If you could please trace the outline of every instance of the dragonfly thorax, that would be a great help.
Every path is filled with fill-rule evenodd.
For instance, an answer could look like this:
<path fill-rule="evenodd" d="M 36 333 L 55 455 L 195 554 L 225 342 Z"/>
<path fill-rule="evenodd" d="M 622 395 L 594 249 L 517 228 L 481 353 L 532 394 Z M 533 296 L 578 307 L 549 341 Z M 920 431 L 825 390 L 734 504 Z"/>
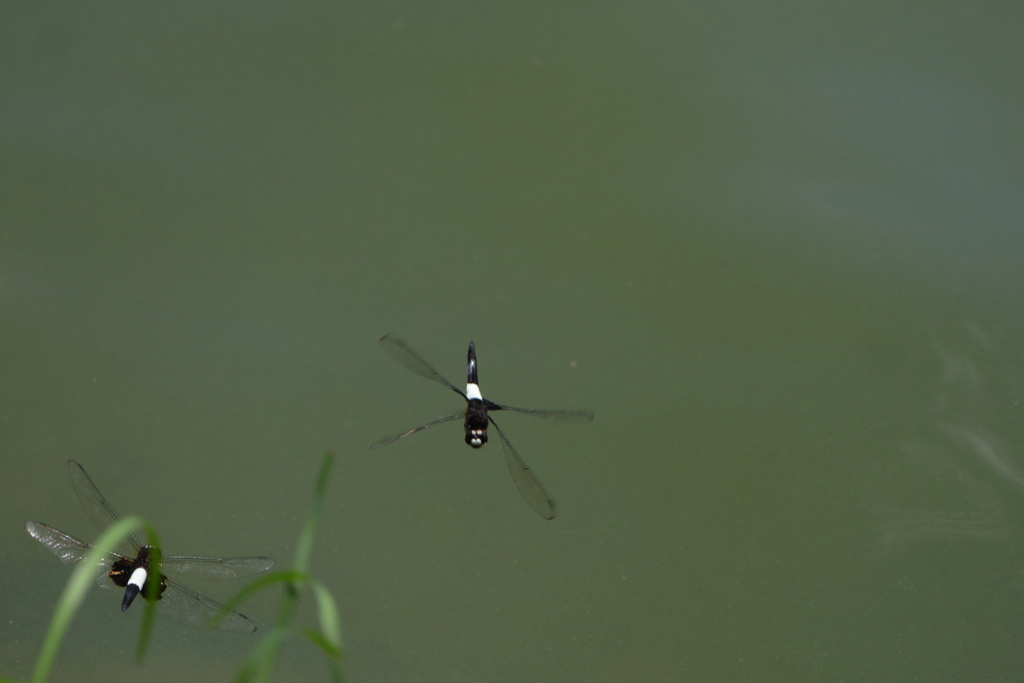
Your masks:
<path fill-rule="evenodd" d="M 475 448 L 480 448 L 488 441 L 487 429 L 489 425 L 489 420 L 487 414 L 487 410 L 482 400 L 478 398 L 469 399 L 464 425 L 465 431 L 465 440 L 467 444 Z"/>
<path fill-rule="evenodd" d="M 122 558 L 113 563 L 107 573 L 114 585 L 126 589 L 126 595 L 122 605 L 122 611 L 126 609 L 140 592 L 147 600 L 160 599 L 167 586 L 165 577 L 161 576 L 159 590 L 153 596 L 149 587 L 153 576 L 151 568 L 159 563 L 160 551 L 152 546 L 145 546 L 140 548 L 135 559 Z"/>

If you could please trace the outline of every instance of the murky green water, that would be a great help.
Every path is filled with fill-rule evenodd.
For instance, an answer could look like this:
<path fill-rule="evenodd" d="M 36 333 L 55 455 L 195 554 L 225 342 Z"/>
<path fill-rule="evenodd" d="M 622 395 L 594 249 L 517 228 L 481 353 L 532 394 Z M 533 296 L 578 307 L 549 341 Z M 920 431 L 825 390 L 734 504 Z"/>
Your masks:
<path fill-rule="evenodd" d="M 828 9 L 816 4 L 475 5 L 175 4 L 166 6 L 12 6 L 0 28 L 0 375 L 1 674 L 27 677 L 66 569 L 23 532 L 26 518 L 91 536 L 66 477 L 65 460 L 79 459 L 120 511 L 142 513 L 160 526 L 168 553 L 291 556 L 322 453 L 339 453 L 314 566 L 342 608 L 350 681 L 1018 680 L 1024 607 L 1024 483 L 1021 152 L 1019 7 L 865 4 Z M 452 423 L 371 453 L 373 441 L 459 406 L 457 397 L 400 369 L 375 344 L 386 331 L 403 335 L 450 379 L 461 380 L 467 341 L 476 340 L 485 396 L 517 406 L 595 409 L 593 424 L 558 427 L 511 414 L 501 423 L 559 504 L 559 518 L 548 524 L 531 513 L 511 485 L 497 443 L 473 452 Z M 138 614 L 120 615 L 116 598 L 95 592 L 72 628 L 54 680 L 139 680 L 131 657 Z M 227 680 L 255 640 L 161 623 L 144 681 Z M 309 646 L 296 640 L 283 652 L 279 680 L 318 680 L 326 670 Z M 274 619 L 275 601 L 263 598 L 243 608 L 264 625 Z M 215 598 L 228 598 L 235 586 L 194 585 Z"/>

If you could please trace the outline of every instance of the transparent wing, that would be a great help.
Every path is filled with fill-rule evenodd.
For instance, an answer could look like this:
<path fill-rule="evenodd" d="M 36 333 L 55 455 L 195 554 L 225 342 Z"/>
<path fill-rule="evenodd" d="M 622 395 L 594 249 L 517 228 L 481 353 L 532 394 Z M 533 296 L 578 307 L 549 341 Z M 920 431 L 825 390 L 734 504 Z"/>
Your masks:
<path fill-rule="evenodd" d="M 214 580 L 224 580 L 244 577 L 268 570 L 275 565 L 275 560 L 267 557 L 244 557 L 224 558 L 193 556 L 166 556 L 161 559 L 161 566 L 165 572 L 201 579 Z"/>
<path fill-rule="evenodd" d="M 215 627 L 219 629 L 240 632 L 251 632 L 256 630 L 256 625 L 245 616 L 195 592 L 167 576 L 167 588 L 157 604 L 157 611 L 161 615 L 179 622 L 201 627 Z M 41 543 L 68 566 L 75 567 L 83 561 L 93 546 L 45 524 L 31 521 L 26 523 L 27 532 Z M 236 570 L 247 569 L 244 573 L 225 574 L 225 578 L 264 570 L 274 563 L 268 558 L 179 558 L 169 564 L 177 571 L 181 571 L 183 560 L 200 561 L 214 560 L 226 567 L 237 561 L 244 561 Z M 96 565 L 96 583 L 104 589 L 117 588 L 110 578 L 108 571 L 115 561 L 128 559 L 113 553 L 105 553 L 102 560 Z M 213 621 L 223 615 L 223 619 L 214 625 Z M 256 570 L 256 565 L 265 565 Z"/>
<path fill-rule="evenodd" d="M 162 616 L 186 624 L 203 628 L 215 628 L 228 631 L 251 633 L 258 628 L 248 617 L 204 596 L 200 595 L 173 579 L 166 577 L 167 587 L 157 603 L 157 612 Z"/>
<path fill-rule="evenodd" d="M 502 441 L 507 467 L 514 483 L 522 497 L 531 508 L 544 519 L 549 520 L 554 519 L 555 515 L 554 502 L 548 495 L 539 480 L 521 458 L 504 432 L 492 417 L 488 416 L 490 423 L 496 428 Z"/>
<path fill-rule="evenodd" d="M 83 467 L 76 460 L 68 460 L 69 473 L 73 487 L 87 516 L 96 528 L 101 531 L 105 530 L 112 524 L 120 521 L 120 517 L 98 489 Z M 128 541 L 130 548 L 122 544 L 118 549 L 125 554 L 135 555 L 142 546 L 138 538 L 133 534 L 129 534 Z"/>
<path fill-rule="evenodd" d="M 543 410 L 520 408 L 497 404 L 489 401 L 485 401 L 486 407 L 490 410 L 507 410 L 525 414 L 555 422 L 589 422 L 593 420 L 594 416 L 594 411 L 578 410 Z"/>
<path fill-rule="evenodd" d="M 458 388 L 446 379 L 403 340 L 389 334 L 381 338 L 379 342 L 384 351 L 409 370 L 420 376 L 436 382 L 450 389 L 467 400 L 463 391 Z"/>
<path fill-rule="evenodd" d="M 370 446 L 371 449 L 379 448 L 390 444 L 398 440 L 420 431 L 436 425 L 464 418 L 466 414 L 461 413 L 451 413 L 443 415 L 423 425 L 394 435 L 377 442 Z"/>
<path fill-rule="evenodd" d="M 47 525 L 38 522 L 28 521 L 25 526 L 29 534 L 47 548 L 65 564 L 73 568 L 85 560 L 88 553 L 93 547 L 87 543 Z M 126 558 L 112 553 L 105 553 L 100 561 L 95 566 L 96 571 L 95 578 L 96 582 L 100 587 L 108 589 L 116 587 L 109 577 L 108 571 L 115 562 Z"/>

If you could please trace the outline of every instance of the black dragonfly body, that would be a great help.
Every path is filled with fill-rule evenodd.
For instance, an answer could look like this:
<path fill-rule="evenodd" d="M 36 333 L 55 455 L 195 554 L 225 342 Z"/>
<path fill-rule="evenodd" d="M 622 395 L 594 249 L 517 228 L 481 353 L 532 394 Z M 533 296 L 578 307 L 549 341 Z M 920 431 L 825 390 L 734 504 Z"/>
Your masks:
<path fill-rule="evenodd" d="M 134 534 L 130 534 L 126 543 L 115 552 L 106 552 L 96 567 L 96 580 L 99 587 L 125 589 L 121 611 L 127 610 L 137 595 L 157 600 L 157 614 L 189 625 L 241 632 L 254 632 L 257 626 L 248 617 L 195 592 L 168 576 L 166 572 L 203 579 L 226 579 L 243 577 L 270 569 L 276 563 L 268 557 L 221 558 L 196 556 L 161 556 L 158 548 L 143 545 Z M 69 471 L 73 486 L 89 519 L 101 530 L 120 520 L 120 516 L 107 501 L 79 463 L 69 460 Z M 84 561 L 94 546 L 43 523 L 28 521 L 26 525 L 27 532 L 66 564 L 73 567 Z M 155 590 L 151 583 L 158 573 L 161 584 Z"/>
<path fill-rule="evenodd" d="M 554 503 L 547 494 L 536 475 L 526 465 L 502 429 L 495 421 L 491 413 L 503 410 L 512 411 L 555 420 L 590 421 L 594 415 L 591 411 L 542 410 L 518 408 L 496 403 L 483 397 L 479 387 L 477 362 L 474 343 L 470 341 L 467 360 L 467 385 L 465 393 L 443 377 L 402 339 L 387 334 L 379 340 L 382 348 L 397 361 L 413 372 L 444 386 L 461 396 L 467 403 L 465 411 L 447 413 L 423 425 L 400 433 L 373 444 L 370 448 L 378 448 L 430 427 L 459 419 L 464 419 L 465 443 L 475 448 L 481 448 L 488 440 L 488 427 L 493 425 L 501 438 L 507 466 L 514 483 L 526 503 L 543 518 L 549 520 L 555 517 Z"/>

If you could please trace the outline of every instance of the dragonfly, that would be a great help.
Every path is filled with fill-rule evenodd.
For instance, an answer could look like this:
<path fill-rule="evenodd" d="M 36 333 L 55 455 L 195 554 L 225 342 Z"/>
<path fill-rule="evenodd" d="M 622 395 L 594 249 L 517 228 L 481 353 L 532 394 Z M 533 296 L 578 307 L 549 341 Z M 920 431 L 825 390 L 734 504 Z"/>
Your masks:
<path fill-rule="evenodd" d="M 114 552 L 105 552 L 96 567 L 95 581 L 103 589 L 124 589 L 121 609 L 125 612 L 140 594 L 146 599 L 157 599 L 157 613 L 164 617 L 193 626 L 248 633 L 257 630 L 256 624 L 248 617 L 194 591 L 169 576 L 165 572 L 202 579 L 228 579 L 245 577 L 270 569 L 276 562 L 268 557 L 240 557 L 226 558 L 195 556 L 162 556 L 158 548 L 142 544 L 134 534 L 129 534 L 125 543 Z M 87 516 L 96 527 L 102 530 L 121 519 L 80 464 L 70 459 L 68 466 L 73 487 Z M 26 526 L 28 533 L 67 565 L 73 567 L 83 562 L 94 546 L 55 528 L 39 522 L 27 521 Z M 160 586 L 151 586 L 155 567 L 159 570 Z"/>
<path fill-rule="evenodd" d="M 502 443 L 507 467 L 514 484 L 527 505 L 544 519 L 550 520 L 555 518 L 555 505 L 537 477 L 526 464 L 491 413 L 501 411 L 510 411 L 558 421 L 590 422 L 595 413 L 585 410 L 543 410 L 519 408 L 497 403 L 484 398 L 479 387 L 477 356 L 474 343 L 470 340 L 467 357 L 467 384 L 464 392 L 446 379 L 404 340 L 389 334 L 381 338 L 379 342 L 384 351 L 413 373 L 446 387 L 464 399 L 467 405 L 464 411 L 446 413 L 422 425 L 391 436 L 373 444 L 370 449 L 379 448 L 433 426 L 461 419 L 464 421 L 465 442 L 473 448 L 479 448 L 488 442 L 488 428 L 493 425 Z"/>

